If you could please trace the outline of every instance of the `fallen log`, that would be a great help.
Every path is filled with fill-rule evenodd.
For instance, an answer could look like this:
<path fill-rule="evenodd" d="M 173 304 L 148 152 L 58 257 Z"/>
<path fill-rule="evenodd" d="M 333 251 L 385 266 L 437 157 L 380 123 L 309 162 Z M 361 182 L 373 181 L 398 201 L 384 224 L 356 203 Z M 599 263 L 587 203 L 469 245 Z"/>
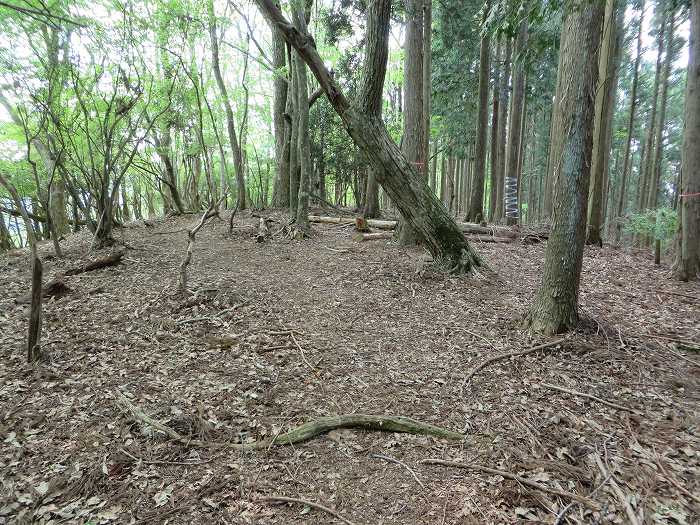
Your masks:
<path fill-rule="evenodd" d="M 476 242 L 491 243 L 509 243 L 514 242 L 515 238 L 509 237 L 497 237 L 493 236 L 473 235 L 466 234 L 465 237 L 470 241 Z"/>
<path fill-rule="evenodd" d="M 394 236 L 394 233 L 390 231 L 384 231 L 382 232 L 364 233 L 360 232 L 356 232 L 352 234 L 352 239 L 357 242 L 361 242 L 373 240 L 390 239 Z"/>
<path fill-rule="evenodd" d="M 349 217 L 339 217 L 321 216 L 309 215 L 309 222 L 331 224 L 342 224 L 355 225 L 355 218 Z M 385 230 L 394 230 L 398 221 L 387 220 L 367 219 L 366 222 L 368 227 Z"/>
<path fill-rule="evenodd" d="M 75 275 L 119 264 L 124 254 L 124 251 L 118 251 L 104 257 L 93 260 L 84 265 L 70 269 L 64 272 L 64 275 L 69 276 Z"/>
<path fill-rule="evenodd" d="M 483 234 L 501 237 L 510 237 L 514 239 L 518 237 L 518 233 L 509 227 L 497 226 L 482 226 L 478 224 L 459 222 L 457 224 L 462 232 L 470 234 Z M 348 217 L 341 217 L 321 216 L 309 215 L 309 222 L 332 224 L 356 224 L 356 219 Z M 391 220 L 387 220 L 367 219 L 365 224 L 369 227 L 384 230 L 392 230 L 396 228 L 397 221 Z"/>

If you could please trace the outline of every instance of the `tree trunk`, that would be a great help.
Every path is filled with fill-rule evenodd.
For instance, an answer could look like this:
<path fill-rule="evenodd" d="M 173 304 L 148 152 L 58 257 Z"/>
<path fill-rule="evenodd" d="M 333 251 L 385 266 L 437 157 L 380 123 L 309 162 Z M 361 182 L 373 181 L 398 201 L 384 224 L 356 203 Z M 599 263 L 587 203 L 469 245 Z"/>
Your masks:
<path fill-rule="evenodd" d="M 700 76 L 700 1 L 692 0 L 689 12 L 690 25 L 689 46 L 689 59 L 687 73 L 684 134 L 682 150 L 681 189 L 679 212 L 679 224 L 678 247 L 675 266 L 676 277 L 684 281 L 700 279 L 700 146 Z"/>
<path fill-rule="evenodd" d="M 431 48 L 432 42 L 432 0 L 423 0 L 423 7 L 424 11 L 423 20 L 423 68 L 422 72 L 423 78 L 422 82 L 423 96 L 423 129 L 424 133 L 423 146 L 424 175 L 427 181 L 429 174 L 429 164 L 428 157 L 430 141 L 431 101 L 431 90 L 432 52 Z"/>
<path fill-rule="evenodd" d="M 294 57 L 294 71 L 296 75 L 296 89 L 298 121 L 298 153 L 300 173 L 296 215 L 296 228 L 302 233 L 308 233 L 310 229 L 308 217 L 310 184 L 312 167 L 311 165 L 309 135 L 309 108 L 306 64 L 296 51 Z M 295 9 L 293 15 L 295 26 L 300 33 L 306 34 L 307 21 L 304 9 Z"/>
<path fill-rule="evenodd" d="M 418 173 L 424 174 L 425 156 L 423 149 L 425 141 L 423 95 L 423 7 L 424 0 L 405 0 L 406 14 L 406 27 L 404 73 L 404 129 L 402 141 L 402 150 L 406 158 L 415 168 Z M 411 245 L 419 242 L 419 237 L 411 228 L 402 223 L 398 231 L 398 240 L 400 244 Z"/>
<path fill-rule="evenodd" d="M 650 180 L 650 186 L 647 198 L 646 207 L 652 209 L 657 208 L 659 188 L 661 176 L 661 167 L 663 152 L 662 143 L 664 131 L 666 123 L 666 112 L 668 96 L 669 80 L 670 73 L 675 54 L 673 48 L 673 44 L 675 33 L 675 0 L 671 0 L 669 19 L 667 32 L 666 55 L 664 61 L 660 84 L 660 104 L 655 132 L 654 149 L 652 157 Z"/>
<path fill-rule="evenodd" d="M 498 145 L 497 186 L 495 222 L 504 218 L 504 193 L 506 157 L 507 131 L 507 125 L 509 110 L 509 102 L 510 94 L 509 85 L 511 69 L 511 42 L 510 37 L 506 36 L 505 52 L 503 62 L 502 75 L 500 81 L 499 94 L 500 92 L 498 123 Z"/>
<path fill-rule="evenodd" d="M 285 18 L 271 0 L 255 0 L 258 6 L 272 23 L 283 32 L 285 38 L 300 54 L 308 64 L 351 137 L 357 145 L 365 154 L 376 171 L 378 181 L 386 191 L 406 222 L 417 232 L 436 262 L 452 272 L 470 272 L 482 265 L 481 259 L 471 247 L 456 224 L 427 185 L 425 178 L 411 165 L 391 138 L 382 120 L 371 116 L 365 105 L 369 97 L 365 97 L 360 108 L 352 106 L 330 74 L 316 50 L 313 40 L 309 35 L 299 33 Z M 374 31 L 369 30 L 366 39 L 367 59 L 364 69 L 362 93 L 372 93 L 371 100 L 381 97 L 388 53 L 389 15 L 390 0 L 375 0 L 368 10 L 368 27 L 377 27 Z"/>
<path fill-rule="evenodd" d="M 595 101 L 595 117 L 592 158 L 588 207 L 587 234 L 586 243 L 603 247 L 601 232 L 603 221 L 603 193 L 609 165 L 611 122 L 612 114 L 610 110 L 615 96 L 615 60 L 618 25 L 618 14 L 622 9 L 616 6 L 615 0 L 606 0 L 605 14 L 598 70 L 598 84 Z"/>
<path fill-rule="evenodd" d="M 657 118 L 658 98 L 662 67 L 663 62 L 662 59 L 664 53 L 666 22 L 667 22 L 666 13 L 665 0 L 661 0 L 657 6 L 662 12 L 660 29 L 657 36 L 658 48 L 654 84 L 652 95 L 652 103 L 647 129 L 646 139 L 642 151 L 642 158 L 636 205 L 636 211 L 642 211 L 646 206 L 650 185 L 652 157 L 652 153 L 654 146 L 655 133 Z"/>
<path fill-rule="evenodd" d="M 640 14 L 637 33 L 636 53 L 630 98 L 630 104 L 629 115 L 627 125 L 627 136 L 625 146 L 621 178 L 619 186 L 616 210 L 616 214 L 615 236 L 616 242 L 620 242 L 622 227 L 622 218 L 625 206 L 626 196 L 626 188 L 631 168 L 631 146 L 634 129 L 635 117 L 638 103 L 637 96 L 639 77 L 639 72 L 642 56 L 642 44 L 643 22 L 645 4 L 644 0 L 642 0 L 640 7 Z"/>
<path fill-rule="evenodd" d="M 6 224 L 4 217 L 2 213 L 0 213 L 0 253 L 14 249 L 14 243 L 10 234 L 9 229 Z"/>
<path fill-rule="evenodd" d="M 219 53 L 217 27 L 214 11 L 213 0 L 208 0 L 207 6 L 209 22 L 209 30 L 212 49 L 212 67 L 217 85 L 220 91 L 226 114 L 228 136 L 234 159 L 234 168 L 236 172 L 237 194 L 237 200 L 236 209 L 241 210 L 246 209 L 246 200 L 245 177 L 243 165 L 242 152 L 236 135 L 234 115 L 222 74 L 219 61 Z"/>
<path fill-rule="evenodd" d="M 505 176 L 506 189 L 504 195 L 504 207 L 507 224 L 513 225 L 518 223 L 518 203 L 517 194 L 519 182 L 518 166 L 522 136 L 525 77 L 525 70 L 521 53 L 525 48 L 527 41 L 527 21 L 522 21 L 516 38 L 515 53 L 522 60 L 513 67 L 513 96 L 511 108 L 511 121 L 508 132 L 508 149 Z"/>
<path fill-rule="evenodd" d="M 484 217 L 483 204 L 486 164 L 489 80 L 490 66 L 490 33 L 483 28 L 480 44 L 479 63 L 479 82 L 477 120 L 474 173 L 469 186 L 469 192 L 466 196 L 469 204 L 464 221 L 481 222 Z M 490 8 L 490 0 L 486 1 L 482 24 L 488 19 Z"/>
<path fill-rule="evenodd" d="M 493 94 L 492 109 L 491 132 L 490 157 L 490 186 L 488 216 L 489 220 L 493 222 L 495 218 L 497 193 L 498 163 L 499 163 L 498 154 L 499 150 L 498 145 L 499 114 L 500 90 L 500 78 L 501 74 L 499 61 L 501 60 L 501 42 L 499 41 L 497 46 L 495 55 L 496 59 L 493 65 Z"/>
<path fill-rule="evenodd" d="M 595 97 L 598 69 L 597 55 L 601 34 L 601 24 L 604 14 L 603 5 L 595 2 L 567 8 L 562 28 L 561 69 L 558 73 L 557 93 L 561 94 L 557 101 L 560 106 L 557 114 L 561 121 L 557 128 L 563 130 L 562 162 L 556 161 L 561 167 L 554 182 L 554 202 L 551 233 L 548 241 L 542 282 L 529 311 L 527 321 L 533 331 L 551 334 L 568 331 L 576 326 L 578 320 L 577 305 L 586 229 L 586 209 L 589 184 L 594 122 L 594 108 L 592 102 Z"/>

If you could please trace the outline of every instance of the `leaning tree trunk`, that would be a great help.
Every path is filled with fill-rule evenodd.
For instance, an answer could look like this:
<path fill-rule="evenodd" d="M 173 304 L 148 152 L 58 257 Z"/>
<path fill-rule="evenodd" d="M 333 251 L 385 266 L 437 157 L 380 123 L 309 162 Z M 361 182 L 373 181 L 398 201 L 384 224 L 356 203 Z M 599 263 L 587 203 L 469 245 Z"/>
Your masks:
<path fill-rule="evenodd" d="M 256 0 L 257 5 L 268 19 L 283 32 L 285 38 L 300 54 L 314 74 L 352 139 L 365 154 L 376 171 L 378 180 L 407 223 L 417 232 L 436 262 L 453 272 L 470 272 L 482 265 L 480 258 L 466 240 L 454 220 L 446 211 L 415 167 L 409 163 L 389 134 L 382 120 L 371 115 L 365 107 L 351 105 L 327 69 L 315 48 L 314 41 L 309 35 L 300 33 L 288 22 L 272 0 Z M 389 0 L 376 0 L 368 10 L 368 27 L 377 27 L 376 31 L 368 31 L 366 40 L 367 54 L 363 84 L 362 92 L 370 92 L 376 97 L 381 96 L 388 52 L 389 10 Z"/>
<path fill-rule="evenodd" d="M 615 0 L 607 0 L 606 5 L 598 73 L 598 85 L 595 101 L 595 117 L 591 175 L 588 206 L 587 235 L 586 243 L 603 247 L 601 232 L 603 221 L 603 193 L 609 165 L 610 142 L 609 137 L 612 124 L 611 120 L 612 114 L 610 110 L 615 94 L 615 46 L 617 30 L 617 17 Z"/>
<path fill-rule="evenodd" d="M 406 27 L 404 75 L 404 129 L 402 141 L 402 151 L 407 159 L 419 173 L 424 174 L 425 157 L 424 146 L 423 85 L 423 0 L 405 0 L 407 22 Z M 407 245 L 416 244 L 420 240 L 417 233 L 403 220 L 398 230 L 398 239 L 400 244 Z"/>
<path fill-rule="evenodd" d="M 207 6 L 209 21 L 209 29 L 212 51 L 212 67 L 217 85 L 220 91 L 225 110 L 227 122 L 227 130 L 230 144 L 233 154 L 234 164 L 234 168 L 236 172 L 237 194 L 237 200 L 236 209 L 241 210 L 246 209 L 246 199 L 245 178 L 241 148 L 236 135 L 234 114 L 221 71 L 219 60 L 219 46 L 216 21 L 213 4 L 213 0 L 209 0 Z"/>
<path fill-rule="evenodd" d="M 576 326 L 578 320 L 577 305 L 586 229 L 586 208 L 588 193 L 593 136 L 595 94 L 598 71 L 597 52 L 600 41 L 603 6 L 598 3 L 588 3 L 568 9 L 563 23 L 560 67 L 557 90 L 562 96 L 556 101 L 560 106 L 557 115 L 562 120 L 558 128 L 564 132 L 562 154 L 554 185 L 554 194 L 552 226 L 547 246 L 543 278 L 527 317 L 527 322 L 533 331 L 551 334 L 567 331 Z"/>
<path fill-rule="evenodd" d="M 483 200 L 486 165 L 489 79 L 490 65 L 490 39 L 489 32 L 482 27 L 483 31 L 480 43 L 479 66 L 479 82 L 475 158 L 474 174 L 469 191 L 465 196 L 469 203 L 465 217 L 465 221 L 479 223 L 484 218 L 483 207 Z M 487 0 L 484 10 L 483 23 L 487 20 L 490 8 L 490 0 Z"/>
<path fill-rule="evenodd" d="M 684 134 L 682 152 L 682 178 L 679 211 L 679 226 L 678 247 L 675 266 L 676 277 L 684 281 L 700 279 L 700 146 L 700 76 L 700 1 L 692 0 L 690 10 L 689 59 L 687 73 Z"/>

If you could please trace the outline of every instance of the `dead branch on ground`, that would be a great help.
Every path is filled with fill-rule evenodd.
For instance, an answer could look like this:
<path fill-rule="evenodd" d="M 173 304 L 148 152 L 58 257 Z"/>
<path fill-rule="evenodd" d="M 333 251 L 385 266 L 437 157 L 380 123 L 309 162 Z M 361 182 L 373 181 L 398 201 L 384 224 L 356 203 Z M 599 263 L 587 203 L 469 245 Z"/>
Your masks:
<path fill-rule="evenodd" d="M 598 455 L 594 454 L 595 461 L 601 473 L 604 478 L 610 478 L 610 483 L 613 490 L 623 506 L 631 525 L 640 525 L 640 522 L 630 504 L 628 499 L 623 492 L 617 483 L 614 476 L 608 472 L 602 461 Z"/>
<path fill-rule="evenodd" d="M 397 464 L 405 468 L 412 476 L 420 486 L 423 490 L 425 488 L 424 484 L 420 480 L 412 469 L 407 465 L 403 462 L 397 459 L 387 456 L 379 454 L 372 454 L 371 456 L 375 458 L 382 459 L 389 462 Z"/>
<path fill-rule="evenodd" d="M 67 276 L 71 276 L 107 267 L 118 265 L 121 261 L 124 255 L 124 251 L 121 250 L 104 257 L 98 258 L 81 266 L 73 268 L 62 273 Z"/>
<path fill-rule="evenodd" d="M 585 505 L 594 510 L 600 510 L 601 506 L 596 502 L 586 497 L 570 492 L 554 488 L 550 488 L 538 483 L 509 472 L 471 463 L 461 463 L 453 461 L 434 459 L 426 459 L 419 462 L 423 464 L 431 464 L 480 471 L 488 474 L 501 476 L 542 492 L 553 494 L 561 497 L 573 500 Z"/>
<path fill-rule="evenodd" d="M 635 410 L 631 408 L 627 407 L 611 402 L 605 400 L 593 395 L 581 392 L 571 390 L 558 386 L 545 383 L 540 383 L 540 386 L 553 390 L 581 397 L 587 398 L 593 400 L 610 407 L 620 410 L 625 411 L 639 415 L 643 415 L 642 413 Z"/>
<path fill-rule="evenodd" d="M 345 518 L 332 509 L 329 508 L 323 505 L 306 500 L 291 497 L 272 495 L 274 496 L 267 496 L 259 498 L 258 501 L 273 501 L 291 503 L 296 503 L 305 505 L 325 512 L 333 516 L 347 525 L 354 525 L 354 523 Z"/>
<path fill-rule="evenodd" d="M 513 357 L 523 356 L 541 350 L 553 347 L 562 343 L 568 339 L 568 337 L 567 337 L 532 347 L 526 350 L 501 354 L 488 359 L 473 369 L 464 379 L 463 386 L 467 384 L 474 375 L 495 362 Z"/>

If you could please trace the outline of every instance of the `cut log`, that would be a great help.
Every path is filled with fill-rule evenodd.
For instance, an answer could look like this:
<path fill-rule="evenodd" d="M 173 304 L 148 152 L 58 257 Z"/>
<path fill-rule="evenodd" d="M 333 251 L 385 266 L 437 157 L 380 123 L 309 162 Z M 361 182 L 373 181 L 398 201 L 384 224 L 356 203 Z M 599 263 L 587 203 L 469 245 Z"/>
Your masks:
<path fill-rule="evenodd" d="M 70 276 L 75 275 L 119 264 L 124 254 L 123 250 L 111 254 L 105 257 L 99 258 L 89 262 L 87 264 L 67 270 L 63 275 Z"/>
<path fill-rule="evenodd" d="M 371 231 L 367 221 L 364 216 L 359 216 L 355 218 L 355 229 L 357 232 L 364 233 L 370 233 Z"/>
<path fill-rule="evenodd" d="M 260 216 L 259 224 L 256 236 L 256 242 L 261 243 L 265 242 L 265 240 L 271 236 L 269 228 L 267 224 L 267 220 Z"/>
<path fill-rule="evenodd" d="M 515 239 L 510 237 L 499 237 L 487 235 L 468 235 L 467 233 L 466 238 L 471 242 L 496 243 L 509 243 L 514 242 Z"/>
<path fill-rule="evenodd" d="M 382 232 L 366 233 L 358 232 L 353 233 L 352 238 L 355 241 L 360 242 L 373 240 L 390 239 L 393 237 L 394 233 L 390 231 L 386 231 Z"/>

